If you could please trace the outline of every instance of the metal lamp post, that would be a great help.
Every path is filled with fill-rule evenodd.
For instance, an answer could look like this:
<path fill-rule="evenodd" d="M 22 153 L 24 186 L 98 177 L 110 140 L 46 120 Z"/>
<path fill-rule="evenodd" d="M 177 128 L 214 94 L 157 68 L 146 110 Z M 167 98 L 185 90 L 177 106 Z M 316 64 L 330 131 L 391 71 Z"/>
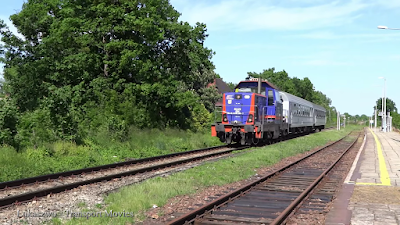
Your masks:
<path fill-rule="evenodd" d="M 384 104 L 385 104 L 384 108 L 384 112 L 382 113 L 384 113 L 382 119 L 383 119 L 382 124 L 383 122 L 383 132 L 387 132 L 386 121 L 386 113 L 387 115 L 386 108 L 386 99 L 384 99 Z M 380 25 L 380 26 L 376 27 L 379 29 L 394 30 L 400 30 L 400 28 L 388 28 L 390 27 Z M 386 79 L 384 78 L 385 80 L 384 95 L 385 97 L 386 87 Z M 391 126 L 390 124 L 390 128 L 391 130 Z"/>
<path fill-rule="evenodd" d="M 375 107 L 375 113 L 374 111 L 375 115 L 375 117 L 374 120 L 375 118 L 374 125 L 375 130 L 376 132 L 377 124 L 377 104 Z"/>
<path fill-rule="evenodd" d="M 379 79 L 384 79 L 384 88 L 383 92 L 382 107 L 382 122 L 383 132 L 386 132 L 386 78 L 384 77 L 379 77 Z"/>

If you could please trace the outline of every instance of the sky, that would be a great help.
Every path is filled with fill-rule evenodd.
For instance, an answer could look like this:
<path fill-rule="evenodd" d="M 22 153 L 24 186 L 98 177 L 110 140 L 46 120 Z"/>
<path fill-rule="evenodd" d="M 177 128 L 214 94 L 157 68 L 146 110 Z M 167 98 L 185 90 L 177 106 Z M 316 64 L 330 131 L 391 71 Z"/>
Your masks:
<path fill-rule="evenodd" d="M 194 26 L 197 22 L 206 23 L 209 36 L 204 45 L 216 52 L 212 59 L 218 73 L 225 82 L 233 82 L 237 83 L 246 78 L 248 72 L 261 72 L 265 69 L 275 67 L 276 71 L 284 70 L 292 77 L 304 78 L 308 77 L 314 85 L 315 89 L 325 93 L 332 101 L 332 105 L 342 113 L 346 112 L 352 115 L 360 114 L 372 115 L 376 100 L 382 96 L 385 82 L 378 77 L 386 77 L 386 96 L 394 101 L 400 109 L 400 95 L 397 90 L 400 83 L 400 30 L 387 30 L 377 29 L 377 25 L 383 25 L 393 28 L 400 28 L 400 0 L 339 0 L 335 1 L 321 0 L 169 0 L 175 9 L 182 14 L 180 20 L 187 22 Z M 21 10 L 23 0 L 7 1 L 0 9 L 0 19 L 5 20 L 8 25 L 12 26 L 9 16 Z M 16 28 L 11 29 L 16 32 Z"/>

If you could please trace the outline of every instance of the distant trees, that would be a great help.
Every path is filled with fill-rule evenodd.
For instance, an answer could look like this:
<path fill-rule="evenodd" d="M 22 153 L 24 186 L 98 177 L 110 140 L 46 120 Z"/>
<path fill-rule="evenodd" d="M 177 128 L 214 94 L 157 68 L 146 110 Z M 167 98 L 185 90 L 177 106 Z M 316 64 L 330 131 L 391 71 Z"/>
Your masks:
<path fill-rule="evenodd" d="M 233 91 L 234 89 L 237 85 L 237 83 L 228 82 L 227 84 Z"/>
<path fill-rule="evenodd" d="M 392 123 L 393 127 L 398 128 L 396 129 L 400 129 L 400 114 L 396 112 L 392 112 L 394 113 L 391 113 L 392 119 Z"/>
<path fill-rule="evenodd" d="M 397 112 L 396 104 L 389 98 L 386 98 L 386 112 Z M 376 101 L 376 105 L 373 107 L 374 111 L 377 106 L 378 111 L 382 111 L 382 98 L 380 98 Z"/>
<path fill-rule="evenodd" d="M 390 98 L 386 98 L 386 112 L 390 112 L 390 116 L 392 117 L 392 125 L 397 128 L 400 129 L 400 116 L 398 113 L 398 111 L 395 102 L 393 102 Z M 376 101 L 376 105 L 373 107 L 374 111 L 376 107 L 377 109 L 377 114 L 382 111 L 382 98 L 380 98 Z M 378 117 L 378 120 L 381 125 L 382 123 L 382 117 Z"/>

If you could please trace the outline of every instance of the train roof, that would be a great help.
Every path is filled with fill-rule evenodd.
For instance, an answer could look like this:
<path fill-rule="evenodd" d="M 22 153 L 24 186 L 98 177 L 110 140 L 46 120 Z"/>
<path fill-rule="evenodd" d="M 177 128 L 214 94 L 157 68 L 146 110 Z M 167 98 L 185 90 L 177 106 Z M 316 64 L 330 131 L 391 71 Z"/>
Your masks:
<path fill-rule="evenodd" d="M 291 94 L 281 91 L 279 91 L 279 92 L 282 97 L 284 101 L 295 102 L 299 104 L 305 105 L 306 106 L 311 107 L 315 109 L 320 110 L 324 112 L 326 112 L 326 109 L 323 107 L 314 103 L 310 102 L 306 100 Z"/>
<path fill-rule="evenodd" d="M 306 100 L 291 94 L 287 93 L 288 92 L 279 91 L 279 92 L 282 97 L 282 98 L 284 101 L 295 102 L 295 103 L 310 107 L 314 107 L 313 103 L 310 102 Z"/>
<path fill-rule="evenodd" d="M 312 103 L 314 107 L 314 109 L 320 110 L 324 112 L 326 112 L 326 109 L 323 107 L 319 105 Z"/>

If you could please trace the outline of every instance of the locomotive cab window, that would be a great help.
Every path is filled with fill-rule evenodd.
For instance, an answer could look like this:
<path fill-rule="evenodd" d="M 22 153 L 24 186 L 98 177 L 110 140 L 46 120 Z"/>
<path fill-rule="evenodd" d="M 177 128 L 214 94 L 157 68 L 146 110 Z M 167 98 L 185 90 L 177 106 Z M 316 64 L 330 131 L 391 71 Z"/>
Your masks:
<path fill-rule="evenodd" d="M 272 106 L 274 102 L 273 93 L 273 91 L 272 90 L 268 90 L 268 106 Z"/>
<path fill-rule="evenodd" d="M 236 92 L 243 93 L 258 93 L 258 87 L 242 87 L 235 89 L 238 91 Z M 264 95 L 265 97 L 266 92 L 266 88 L 262 87 L 261 90 L 261 95 Z"/>

